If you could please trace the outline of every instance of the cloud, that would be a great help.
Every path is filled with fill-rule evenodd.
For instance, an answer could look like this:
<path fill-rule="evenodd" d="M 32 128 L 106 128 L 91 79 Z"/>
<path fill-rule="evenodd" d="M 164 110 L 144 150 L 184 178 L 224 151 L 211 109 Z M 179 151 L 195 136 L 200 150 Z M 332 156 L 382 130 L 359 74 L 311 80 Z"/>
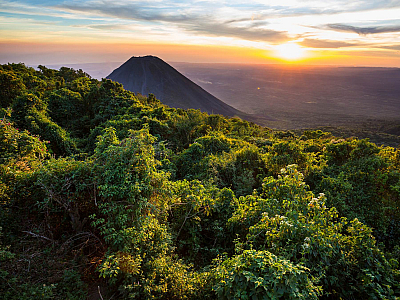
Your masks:
<path fill-rule="evenodd" d="M 187 21 L 194 18 L 182 9 L 176 9 L 174 10 L 163 7 L 159 7 L 156 5 L 145 5 L 145 3 L 134 2 L 125 4 L 116 4 L 115 2 L 103 1 L 91 1 L 87 2 L 70 2 L 55 6 L 57 8 L 71 12 L 80 12 L 104 16 L 112 17 L 120 19 L 131 20 L 151 21 L 178 22 L 176 23 Z"/>
<path fill-rule="evenodd" d="M 142 25 L 151 31 L 156 25 L 158 33 L 160 27 L 168 28 L 172 35 L 178 30 L 184 33 L 185 38 L 189 34 L 215 37 L 226 37 L 251 41 L 271 43 L 282 43 L 303 35 L 301 30 L 290 31 L 300 25 L 316 29 L 321 29 L 321 19 L 327 24 L 322 28 L 336 31 L 353 32 L 362 35 L 400 31 L 400 25 L 396 25 L 397 20 L 393 20 L 393 24 L 376 23 L 367 27 L 359 27 L 340 23 L 345 19 L 334 19 L 336 15 L 343 12 L 357 12 L 382 8 L 388 9 L 400 6 L 400 0 L 361 0 L 350 2 L 346 0 L 332 0 L 328 3 L 312 0 L 282 0 L 275 5 L 262 0 L 256 0 L 244 2 L 238 0 L 222 1 L 200 0 L 122 0 L 118 1 L 104 0 L 73 0 L 67 1 L 59 0 L 38 2 L 37 5 L 18 4 L 17 1 L 0 0 L 0 10 L 36 15 L 40 14 L 74 20 L 64 20 L 61 25 L 111 31 L 110 30 L 120 31 L 131 30 L 134 34 L 135 27 L 129 23 Z M 356 44 L 343 41 L 322 40 L 310 38 L 303 41 L 304 46 L 316 48 L 338 48 L 356 46 Z M 300 24 L 303 20 L 300 16 L 307 16 L 305 25 Z M 293 26 L 285 26 L 285 19 L 291 22 Z M 22 0 L 20 1 L 33 4 L 34 0 Z M 314 24 L 312 25 L 313 17 L 318 15 Z M 329 21 L 325 20 L 325 15 L 330 17 Z M 357 18 L 351 22 L 357 22 Z M 294 16 L 299 18 L 290 18 Z"/>
<path fill-rule="evenodd" d="M 243 23 L 248 24 L 248 27 L 251 28 L 261 27 L 265 26 L 269 24 L 269 22 L 265 21 L 261 18 L 257 17 L 253 17 L 251 18 L 246 18 L 238 19 L 234 19 L 223 22 L 224 25 L 227 25 L 239 23 Z"/>
<path fill-rule="evenodd" d="M 330 29 L 337 31 L 354 32 L 360 35 L 374 34 L 383 33 L 400 32 L 400 25 L 384 26 L 359 27 L 343 24 L 328 24 L 324 27 Z"/>
<path fill-rule="evenodd" d="M 336 48 L 349 47 L 362 45 L 357 43 L 352 43 L 341 41 L 326 40 L 314 39 L 304 39 L 304 41 L 300 43 L 303 46 L 313 48 Z"/>
<path fill-rule="evenodd" d="M 399 51 L 400 51 L 400 44 L 394 44 L 392 45 L 381 46 L 378 48 L 385 49 Z"/>
<path fill-rule="evenodd" d="M 289 40 L 286 32 L 273 30 L 263 27 L 268 23 L 260 20 L 250 22 L 251 18 L 236 19 L 225 21 L 219 20 L 214 16 L 200 12 L 193 11 L 189 8 L 173 9 L 167 4 L 164 8 L 159 5 L 147 5 L 137 2 L 126 4 L 112 4 L 106 1 L 94 1 L 85 3 L 65 3 L 56 7 L 67 11 L 80 12 L 111 17 L 119 19 L 158 23 L 160 22 L 175 26 L 185 31 L 212 36 L 221 36 L 237 38 L 254 41 L 283 42 Z M 245 26 L 234 26 L 235 23 L 242 22 L 248 22 Z"/>
<path fill-rule="evenodd" d="M 256 11 L 260 19 L 266 19 L 280 17 L 295 17 L 306 16 L 333 15 L 343 13 L 354 13 L 378 10 L 381 9 L 391 9 L 400 7 L 400 0 L 374 0 L 376 1 L 366 0 L 351 1 L 345 0 L 333 0 L 322 2 L 323 1 L 305 0 L 281 0 L 278 5 L 265 4 L 264 2 L 256 4 L 252 1 L 248 1 L 248 3 L 238 8 L 242 11 Z M 227 4 L 225 5 L 229 6 L 231 5 Z"/>
<path fill-rule="evenodd" d="M 393 8 L 400 7 L 400 2 L 397 0 L 381 0 L 377 1 L 365 0 L 360 2 L 360 5 L 362 8 L 363 6 L 365 10 L 376 9 L 380 9 Z"/>
<path fill-rule="evenodd" d="M 84 28 L 88 28 L 100 30 L 107 30 L 105 31 L 114 30 L 131 30 L 135 27 L 133 25 L 115 24 L 93 24 L 91 25 L 72 25 L 72 27 Z"/>
<path fill-rule="evenodd" d="M 212 36 L 221 36 L 239 38 L 252 41 L 284 42 L 289 40 L 289 38 L 285 32 L 283 32 L 267 29 L 261 28 L 253 29 L 251 26 L 247 27 L 232 27 L 219 23 L 206 23 L 200 22 L 195 24 L 187 24 L 184 27 L 185 30 Z"/>
<path fill-rule="evenodd" d="M 247 22 L 252 21 L 255 19 L 253 18 L 243 18 L 239 19 L 233 19 L 223 22 L 226 24 L 231 24 L 236 23 Z"/>

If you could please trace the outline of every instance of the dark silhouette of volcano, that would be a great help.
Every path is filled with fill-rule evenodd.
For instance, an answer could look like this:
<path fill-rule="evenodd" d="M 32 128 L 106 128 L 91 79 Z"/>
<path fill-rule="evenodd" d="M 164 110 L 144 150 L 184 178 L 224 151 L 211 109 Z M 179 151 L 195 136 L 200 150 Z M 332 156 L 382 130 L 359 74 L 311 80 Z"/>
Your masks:
<path fill-rule="evenodd" d="M 135 93 L 140 93 L 143 95 L 153 94 L 163 103 L 171 107 L 187 109 L 199 109 L 210 114 L 220 114 L 226 116 L 238 116 L 244 119 L 253 120 L 252 116 L 246 114 L 228 105 L 212 95 L 190 80 L 164 61 L 157 57 L 151 56 L 133 57 L 111 73 L 107 78 L 123 84 L 124 88 Z"/>

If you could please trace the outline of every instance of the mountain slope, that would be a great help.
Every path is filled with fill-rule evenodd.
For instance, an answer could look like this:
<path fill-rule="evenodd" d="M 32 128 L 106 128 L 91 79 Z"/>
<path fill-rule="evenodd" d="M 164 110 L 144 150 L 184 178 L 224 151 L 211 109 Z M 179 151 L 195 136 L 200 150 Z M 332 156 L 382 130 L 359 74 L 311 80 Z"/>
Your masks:
<path fill-rule="evenodd" d="M 165 104 L 177 108 L 182 108 L 186 109 L 190 108 L 199 109 L 204 112 L 212 114 L 221 114 L 227 116 L 238 116 L 249 120 L 254 118 L 228 105 L 212 95 L 190 80 L 164 61 L 157 57 L 151 56 L 133 57 L 111 73 L 107 78 L 123 84 L 124 88 L 133 92 L 145 95 L 152 93 Z"/>

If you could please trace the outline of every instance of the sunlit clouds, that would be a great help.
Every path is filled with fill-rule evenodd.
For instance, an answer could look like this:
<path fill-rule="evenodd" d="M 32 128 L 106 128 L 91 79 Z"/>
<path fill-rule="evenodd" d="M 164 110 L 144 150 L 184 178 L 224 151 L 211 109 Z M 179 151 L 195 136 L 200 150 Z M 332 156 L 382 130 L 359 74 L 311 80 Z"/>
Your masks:
<path fill-rule="evenodd" d="M 138 54 L 133 52 L 136 45 L 151 45 L 147 50 L 148 54 L 161 55 L 166 53 L 161 47 L 173 48 L 180 46 L 192 49 L 192 55 L 185 53 L 185 60 L 194 62 L 200 61 L 196 47 L 201 50 L 221 47 L 219 53 L 231 47 L 227 52 L 232 57 L 211 55 L 207 61 L 257 62 L 264 63 L 287 60 L 291 62 L 300 60 L 304 63 L 329 63 L 328 57 L 332 58 L 332 63 L 353 64 L 355 60 L 363 65 L 387 65 L 400 67 L 400 1 L 344 1 L 340 0 L 324 1 L 302 1 L 298 0 L 266 1 L 194 1 L 117 1 L 101 0 L 73 1 L 40 1 L 30 0 L 18 1 L 0 0 L 0 43 L 7 45 L 18 43 L 26 45 L 32 43 L 45 45 L 56 44 L 70 45 L 65 49 L 76 48 L 86 49 L 95 44 L 114 45 L 104 52 L 94 56 L 82 50 L 80 59 L 86 57 L 91 62 L 99 62 L 105 59 L 121 61 Z M 52 60 L 62 62 L 72 62 L 73 57 L 68 54 L 68 61 L 64 60 L 61 52 L 54 52 Z M 166 60 L 181 61 L 182 53 L 170 53 Z M 2 63 L 13 56 L 1 48 L 0 59 Z M 240 56 L 232 54 L 241 47 Z M 128 57 L 123 56 L 129 51 L 129 45 L 132 52 Z M 345 61 L 350 57 L 358 55 L 350 62 Z M 36 53 L 30 53 L 33 62 Z M 256 51 L 265 55 L 253 55 Z M 29 47 L 24 50 L 29 53 Z M 37 56 L 41 57 L 38 49 Z"/>

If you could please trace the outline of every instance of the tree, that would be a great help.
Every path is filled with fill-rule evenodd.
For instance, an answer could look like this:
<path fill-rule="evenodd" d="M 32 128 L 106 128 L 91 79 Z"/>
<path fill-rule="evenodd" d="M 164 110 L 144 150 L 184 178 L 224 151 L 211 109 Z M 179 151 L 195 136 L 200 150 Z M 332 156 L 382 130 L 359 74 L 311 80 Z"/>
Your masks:
<path fill-rule="evenodd" d="M 21 79 L 15 74 L 11 71 L 5 71 L 0 69 L 0 107 L 6 108 L 12 105 L 13 101 L 25 91 L 26 89 Z"/>

